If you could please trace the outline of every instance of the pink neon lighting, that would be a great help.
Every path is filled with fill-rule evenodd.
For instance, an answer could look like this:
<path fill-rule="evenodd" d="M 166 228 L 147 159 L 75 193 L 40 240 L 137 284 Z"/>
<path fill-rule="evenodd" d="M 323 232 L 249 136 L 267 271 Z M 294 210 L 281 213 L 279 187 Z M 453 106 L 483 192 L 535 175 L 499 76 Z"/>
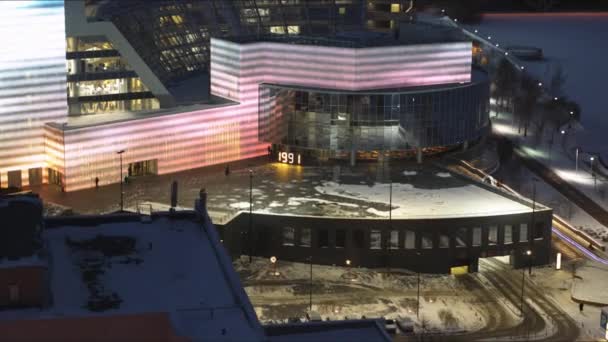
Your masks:
<path fill-rule="evenodd" d="M 259 84 L 270 83 L 350 90 L 358 90 L 464 82 L 470 82 L 471 64 L 471 45 L 466 43 L 357 49 L 266 43 L 258 43 L 242 45 L 212 38 L 211 47 L 211 94 L 240 102 L 236 104 L 158 116 L 92 126 L 74 127 L 64 130 L 47 127 L 44 134 L 48 166 L 64 173 L 66 191 L 93 187 L 95 177 L 99 177 L 101 185 L 119 181 L 117 150 L 124 149 L 123 163 L 157 159 L 158 174 L 175 172 L 267 154 L 267 144 L 258 142 Z"/>

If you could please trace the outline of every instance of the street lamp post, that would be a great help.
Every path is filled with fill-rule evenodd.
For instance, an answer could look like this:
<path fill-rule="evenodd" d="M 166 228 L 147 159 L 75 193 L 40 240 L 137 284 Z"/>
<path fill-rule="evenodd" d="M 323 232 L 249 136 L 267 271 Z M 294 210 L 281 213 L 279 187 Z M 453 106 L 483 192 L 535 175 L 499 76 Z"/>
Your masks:
<path fill-rule="evenodd" d="M 417 269 L 417 308 L 416 310 L 417 318 L 419 318 L 420 304 L 420 272 L 418 268 Z M 419 259 L 420 256 L 420 252 L 417 252 L 416 254 Z"/>
<path fill-rule="evenodd" d="M 309 296 L 309 312 L 312 312 L 312 301 L 313 283 L 313 269 L 312 256 L 311 254 L 309 258 L 310 264 L 310 277 Z"/>
<path fill-rule="evenodd" d="M 576 172 L 578 172 L 579 158 L 579 149 L 581 148 L 577 147 L 575 151 L 575 168 Z"/>
<path fill-rule="evenodd" d="M 533 246 L 535 227 L 535 217 L 536 197 L 536 183 L 539 179 L 533 178 L 533 192 L 532 196 L 533 202 L 532 212 L 531 219 L 532 223 L 530 229 L 528 233 L 530 237 L 529 239 L 531 248 Z M 529 275 L 531 275 L 531 261 L 529 264 Z"/>
<path fill-rule="evenodd" d="M 248 232 L 249 256 L 249 262 L 251 265 L 252 261 L 253 247 L 252 248 L 253 241 L 252 243 L 253 237 L 252 213 L 253 203 L 252 189 L 253 181 L 253 170 L 249 168 L 249 181 L 250 185 L 249 194 L 249 203 L 250 201 L 249 210 L 249 228 Z"/>
<path fill-rule="evenodd" d="M 123 161 L 122 156 L 125 151 L 126 150 L 120 150 L 116 152 L 119 156 L 120 160 L 120 176 L 119 174 L 120 180 L 120 211 L 122 212 L 124 208 L 124 203 L 123 198 L 124 194 L 123 189 L 123 182 L 124 180 L 122 175 L 123 173 L 122 169 L 122 165 Z"/>
<path fill-rule="evenodd" d="M 523 267 L 522 270 L 522 280 L 521 299 L 520 314 L 523 318 L 524 314 L 524 297 L 525 277 L 525 267 Z M 529 259 L 530 260 L 532 252 L 531 250 L 527 250 L 525 253 L 528 259 L 527 259 L 530 265 Z"/>
<path fill-rule="evenodd" d="M 597 190 L 597 180 L 596 175 L 593 168 L 594 164 L 595 157 L 593 156 L 591 156 L 590 159 L 591 173 L 594 180 L 594 189 Z"/>

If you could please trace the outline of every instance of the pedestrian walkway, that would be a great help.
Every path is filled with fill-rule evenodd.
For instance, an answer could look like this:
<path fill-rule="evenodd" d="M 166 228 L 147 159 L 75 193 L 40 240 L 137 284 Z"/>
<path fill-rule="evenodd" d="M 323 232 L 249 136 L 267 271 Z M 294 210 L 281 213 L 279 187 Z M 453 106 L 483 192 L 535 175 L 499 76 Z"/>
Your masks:
<path fill-rule="evenodd" d="M 596 232 L 598 236 L 608 237 L 608 204 L 605 197 L 608 193 L 608 180 L 601 175 L 591 171 L 591 154 L 582 152 L 585 148 L 577 144 L 577 136 L 585 133 L 584 128 L 574 121 L 569 122 L 559 128 L 548 123 L 542 132 L 538 129 L 540 113 L 536 115 L 537 119 L 532 121 L 529 127 L 527 137 L 523 136 L 523 127 L 520 131 L 511 113 L 505 112 L 492 112 L 493 129 L 495 134 L 511 140 L 516 147 L 516 154 L 527 167 L 573 203 L 603 225 L 603 232 Z M 578 156 L 571 154 L 576 152 L 577 147 L 579 151 Z"/>

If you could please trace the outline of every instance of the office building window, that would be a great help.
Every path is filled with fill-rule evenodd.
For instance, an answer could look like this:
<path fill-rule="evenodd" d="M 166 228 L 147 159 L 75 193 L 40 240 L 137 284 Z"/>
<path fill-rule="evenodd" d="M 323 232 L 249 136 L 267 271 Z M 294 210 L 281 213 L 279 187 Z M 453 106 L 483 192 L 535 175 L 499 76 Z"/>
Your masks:
<path fill-rule="evenodd" d="M 389 248 L 392 249 L 398 249 L 399 247 L 399 232 L 396 230 L 392 230 L 390 231 Z"/>
<path fill-rule="evenodd" d="M 406 230 L 405 233 L 405 249 L 415 249 L 416 241 L 415 242 L 416 238 L 415 233 L 414 231 Z"/>
<path fill-rule="evenodd" d="M 319 229 L 318 232 L 319 236 L 318 237 L 318 244 L 319 248 L 328 248 L 329 246 L 329 233 L 328 229 Z"/>
<path fill-rule="evenodd" d="M 294 246 L 295 238 L 295 229 L 292 227 L 283 227 L 283 246 Z"/>
<path fill-rule="evenodd" d="M 505 225 L 504 228 L 504 244 L 512 244 L 513 242 L 513 232 L 512 225 Z"/>
<path fill-rule="evenodd" d="M 467 247 L 468 235 L 468 229 L 466 228 L 459 228 L 456 232 L 456 234 L 454 238 L 455 242 L 455 246 L 458 247 L 462 248 L 463 247 Z"/>
<path fill-rule="evenodd" d="M 482 238 L 482 229 L 479 227 L 474 227 L 473 230 L 473 236 L 472 245 L 475 246 L 481 246 Z"/>
<path fill-rule="evenodd" d="M 309 228 L 302 228 L 300 232 L 300 237 L 299 246 L 304 247 L 310 247 L 311 245 L 311 229 Z"/>
<path fill-rule="evenodd" d="M 346 233 L 344 229 L 337 229 L 335 232 L 335 244 L 336 248 L 344 248 L 346 243 Z"/>
<path fill-rule="evenodd" d="M 382 244 L 381 243 L 381 231 L 379 230 L 371 230 L 370 235 L 370 249 L 381 249 Z"/>
<path fill-rule="evenodd" d="M 521 225 L 520 223 L 519 238 L 519 242 L 527 242 L 528 240 L 528 226 L 526 223 L 522 223 Z"/>
<path fill-rule="evenodd" d="M 427 233 L 423 233 L 421 241 L 421 247 L 424 249 L 429 249 L 433 248 L 433 237 L 431 234 Z"/>
<path fill-rule="evenodd" d="M 498 227 L 495 225 L 493 225 L 489 227 L 488 234 L 488 244 L 491 245 L 496 245 L 498 241 Z"/>
<path fill-rule="evenodd" d="M 449 236 L 445 235 L 441 234 L 443 235 L 440 235 L 439 243 L 439 247 L 442 248 L 449 248 Z"/>
<path fill-rule="evenodd" d="M 353 233 L 353 239 L 354 247 L 357 248 L 361 249 L 365 248 L 365 234 L 363 230 L 355 230 Z"/>

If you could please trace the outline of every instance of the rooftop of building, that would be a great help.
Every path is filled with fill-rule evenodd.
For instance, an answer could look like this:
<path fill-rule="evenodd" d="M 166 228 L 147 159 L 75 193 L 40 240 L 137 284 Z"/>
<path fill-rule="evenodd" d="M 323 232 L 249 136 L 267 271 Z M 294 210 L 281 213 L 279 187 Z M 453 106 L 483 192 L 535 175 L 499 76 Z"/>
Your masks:
<path fill-rule="evenodd" d="M 330 218 L 387 219 L 388 215 L 390 178 L 392 182 L 392 219 L 434 219 L 480 217 L 527 213 L 533 211 L 531 203 L 428 163 L 419 165 L 410 161 L 390 161 L 383 172 L 377 163 L 360 163 L 354 167 L 333 165 L 321 165 L 311 160 L 308 166 L 297 166 L 268 162 L 267 156 L 258 159 L 231 163 L 229 177 L 224 174 L 226 164 L 170 174 L 138 178 L 130 181 L 126 191 L 125 206 L 136 211 L 136 203 L 151 205 L 153 210 L 167 210 L 169 203 L 169 190 L 172 182 L 177 181 L 180 185 L 178 204 L 182 209 L 189 209 L 200 188 L 206 188 L 208 195 L 208 209 L 214 223 L 224 223 L 239 212 L 249 210 L 249 169 L 254 170 L 253 187 L 253 210 L 258 213 L 280 215 L 316 216 Z M 43 193 L 46 200 L 72 208 L 74 212 L 86 214 L 106 213 L 117 209 L 116 195 L 119 185 L 71 192 L 66 196 L 50 190 Z M 537 204 L 536 210 L 546 209 Z"/>
<path fill-rule="evenodd" d="M 240 340 L 250 340 L 260 333 L 260 326 L 227 255 L 222 251 L 217 236 L 195 219 L 194 213 L 183 213 L 176 217 L 154 216 L 149 220 L 141 221 L 139 216 L 107 216 L 64 218 L 57 221 L 47 220 L 47 227 L 43 235 L 49 255 L 51 306 L 41 310 L 16 310 L 0 311 L 0 321 L 5 320 L 76 317 L 90 317 L 161 312 L 168 312 L 179 335 L 194 338 L 210 338 Z"/>
<path fill-rule="evenodd" d="M 489 76 L 486 72 L 475 66 L 472 66 L 471 71 L 471 82 L 449 83 L 437 84 L 421 86 L 387 88 L 380 89 L 360 90 L 355 91 L 321 88 L 317 88 L 294 85 L 289 85 L 265 83 L 263 85 L 270 88 L 287 89 L 299 90 L 333 94 L 356 95 L 378 95 L 390 93 L 391 94 L 400 94 L 415 95 L 436 92 L 444 91 L 452 89 L 463 88 L 468 87 L 472 85 L 489 81 Z"/>
<path fill-rule="evenodd" d="M 392 34 L 362 30 L 356 31 L 346 31 L 337 33 L 332 36 L 318 36 L 296 35 L 273 34 L 236 36 L 225 38 L 221 38 L 240 44 L 247 44 L 259 42 L 271 42 L 288 44 L 307 45 L 325 46 L 347 48 L 361 48 L 406 45 L 415 45 L 439 43 L 460 42 L 471 41 L 457 30 L 451 27 L 422 22 L 401 22 L 399 29 L 398 34 Z"/>
<path fill-rule="evenodd" d="M 68 120 L 65 124 L 52 122 L 46 125 L 64 131 L 79 129 L 135 120 L 158 117 L 183 113 L 212 109 L 237 104 L 236 102 L 220 97 L 212 96 L 207 100 L 203 102 L 198 102 L 197 100 L 190 98 L 188 94 L 182 94 L 183 100 L 183 104 L 179 104 L 174 107 L 140 111 L 126 111 L 120 112 L 102 113 L 87 115 L 69 116 Z"/>

